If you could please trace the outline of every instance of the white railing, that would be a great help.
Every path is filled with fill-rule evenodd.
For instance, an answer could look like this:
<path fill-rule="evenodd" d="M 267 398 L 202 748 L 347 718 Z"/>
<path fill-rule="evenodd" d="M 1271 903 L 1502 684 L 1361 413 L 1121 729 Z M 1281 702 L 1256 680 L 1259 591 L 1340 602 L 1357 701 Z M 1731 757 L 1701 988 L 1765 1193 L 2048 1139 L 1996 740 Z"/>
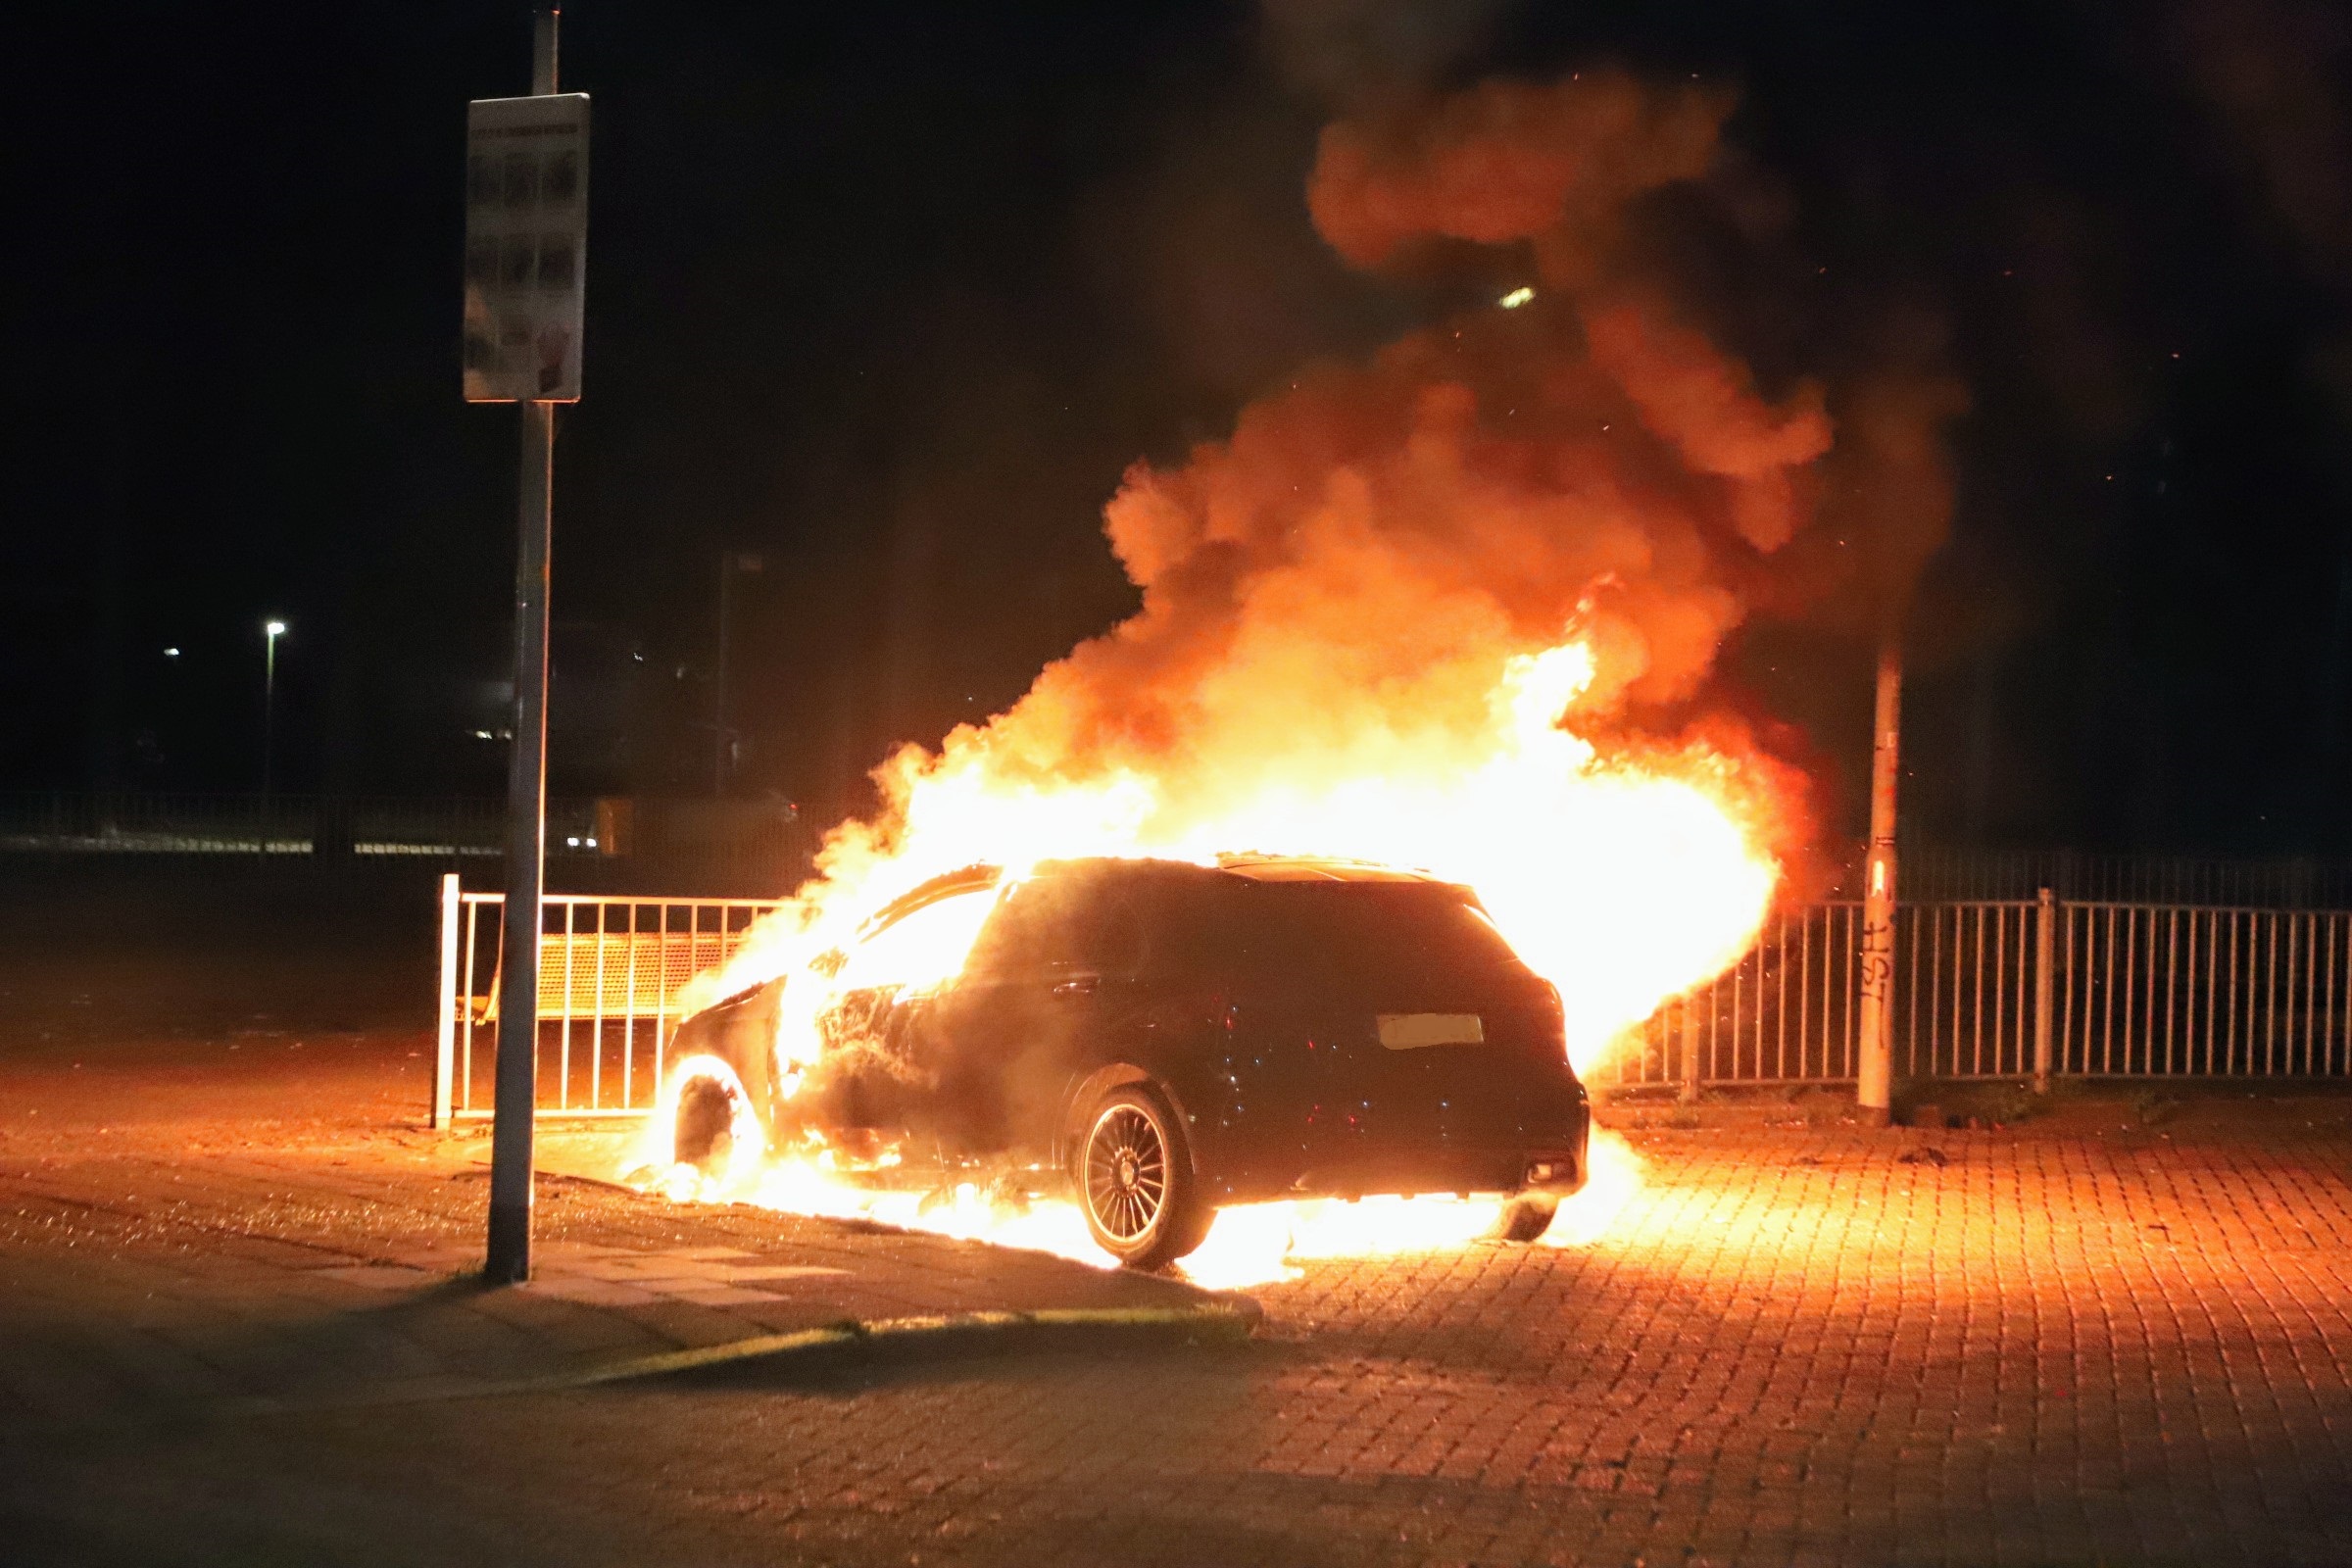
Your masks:
<path fill-rule="evenodd" d="M 1914 1079 L 2130 1076 L 2340 1076 L 2352 1074 L 2352 911 L 2070 902 L 2041 900 L 1903 905 L 1897 909 L 1893 1019 L 1896 1073 Z M 539 988 L 540 1111 L 611 1116 L 648 1111 L 659 1097 L 660 1051 L 686 981 L 729 957 L 773 900 L 548 895 L 543 904 Z M 1599 1088 L 1831 1083 L 1853 1079 L 1860 904 L 1820 903 L 1774 918 L 1749 953 L 1722 976 L 1665 1004 L 1593 1078 Z M 435 1122 L 487 1113 L 493 1071 L 503 894 L 463 892 L 454 873 L 443 879 Z"/>
<path fill-rule="evenodd" d="M 651 1109 L 660 1096 L 660 1052 L 685 982 L 733 956 L 754 920 L 777 906 L 776 900 L 547 894 L 542 898 L 537 1032 L 539 1113 L 584 1116 L 635 1115 Z M 437 1034 L 433 1088 L 433 1125 L 490 1113 L 495 1058 L 505 899 L 502 893 L 463 891 L 454 872 L 442 879 Z"/>
<path fill-rule="evenodd" d="M 2352 915 L 2341 911 L 2110 904 L 2059 906 L 2055 1071 L 2072 1074 L 2266 1076 L 2337 1076 L 2352 1070 Z"/>
<path fill-rule="evenodd" d="M 2040 900 L 1902 905 L 1896 914 L 1893 1020 L 1896 1073 L 1920 1079 L 2091 1076 L 2340 1076 L 2352 1071 L 2352 911 L 2059 901 L 2045 893 Z M 1830 902 L 1777 916 L 1748 954 L 1722 977 L 1670 1001 L 1641 1028 L 1638 1043 L 1594 1074 L 1602 1087 L 1678 1087 L 1690 1095 L 1708 1085 L 1851 1081 L 1858 1020 L 1854 1000 L 1861 906 Z"/>

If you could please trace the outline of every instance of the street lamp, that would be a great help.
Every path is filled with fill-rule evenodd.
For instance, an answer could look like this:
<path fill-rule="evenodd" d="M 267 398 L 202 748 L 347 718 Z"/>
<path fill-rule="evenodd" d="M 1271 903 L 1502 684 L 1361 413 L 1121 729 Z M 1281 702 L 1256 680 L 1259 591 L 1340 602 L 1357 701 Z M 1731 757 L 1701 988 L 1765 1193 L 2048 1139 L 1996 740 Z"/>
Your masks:
<path fill-rule="evenodd" d="M 276 640 L 287 632 L 285 621 L 273 618 L 265 622 L 265 700 L 261 782 L 261 853 L 267 855 L 270 850 L 270 810 L 274 704 L 274 662 Z"/>

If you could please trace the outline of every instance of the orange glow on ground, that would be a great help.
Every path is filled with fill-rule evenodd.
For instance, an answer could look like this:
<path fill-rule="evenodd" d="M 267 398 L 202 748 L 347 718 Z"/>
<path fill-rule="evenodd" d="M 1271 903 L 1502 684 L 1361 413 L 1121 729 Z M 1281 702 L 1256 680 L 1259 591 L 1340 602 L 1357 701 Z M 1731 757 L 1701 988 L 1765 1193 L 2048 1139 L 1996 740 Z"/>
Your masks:
<path fill-rule="evenodd" d="M 967 1183 L 937 1193 L 882 1186 L 896 1158 L 857 1168 L 823 1146 L 772 1155 L 749 1143 L 738 1121 L 738 1157 L 711 1175 L 670 1159 L 668 1115 L 657 1115 L 627 1165 L 637 1186 L 680 1201 L 736 1202 L 808 1216 L 867 1221 L 902 1229 L 1033 1250 L 1106 1269 L 1117 1262 L 1094 1243 L 1077 1203 L 1065 1199 L 1005 1200 Z M 1505 1205 L 1500 1198 L 1373 1197 L 1358 1200 L 1298 1200 L 1235 1205 L 1221 1209 L 1203 1244 L 1176 1266 L 1183 1278 L 1205 1289 L 1237 1289 L 1298 1278 L 1301 1263 L 1340 1258 L 1400 1255 L 1459 1249 L 1492 1237 Z M 1598 1243 L 1641 1183 L 1641 1159 L 1618 1134 L 1595 1128 L 1591 1142 L 1591 1176 L 1584 1190 L 1562 1203 L 1542 1245 L 1576 1248 Z M 683 1063 L 676 1084 L 727 1069 L 711 1057 Z"/>

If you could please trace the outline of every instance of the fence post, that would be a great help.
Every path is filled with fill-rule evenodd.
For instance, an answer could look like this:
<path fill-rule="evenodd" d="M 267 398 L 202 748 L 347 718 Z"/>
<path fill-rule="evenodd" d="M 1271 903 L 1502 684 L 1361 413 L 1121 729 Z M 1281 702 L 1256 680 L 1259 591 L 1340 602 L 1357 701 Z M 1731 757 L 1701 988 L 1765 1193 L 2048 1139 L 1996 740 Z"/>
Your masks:
<path fill-rule="evenodd" d="M 436 1051 L 433 1073 L 431 1127 L 444 1130 L 452 1124 L 455 1027 L 459 997 L 458 955 L 461 906 L 460 876 L 451 871 L 442 877 L 440 906 L 440 951 Z"/>
<path fill-rule="evenodd" d="M 1699 1099 L 1701 1083 L 1700 1061 L 1697 1047 L 1697 1031 L 1692 1021 L 1690 994 L 1686 993 L 1679 1001 L 1683 1078 L 1680 1094 L 1681 1102 L 1693 1103 Z"/>
<path fill-rule="evenodd" d="M 2048 1094 L 2053 1063 L 2055 937 L 2059 907 L 2052 888 L 2039 889 L 2036 933 L 2036 956 L 2034 1090 L 2036 1094 Z"/>

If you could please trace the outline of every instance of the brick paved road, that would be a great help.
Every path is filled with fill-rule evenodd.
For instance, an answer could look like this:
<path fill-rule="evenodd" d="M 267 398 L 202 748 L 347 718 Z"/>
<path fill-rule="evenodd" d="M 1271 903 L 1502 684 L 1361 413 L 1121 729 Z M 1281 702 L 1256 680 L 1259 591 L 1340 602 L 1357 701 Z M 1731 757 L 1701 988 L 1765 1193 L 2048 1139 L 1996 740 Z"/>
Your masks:
<path fill-rule="evenodd" d="M 1791 1132 L 1643 1134 L 1651 1182 L 1599 1242 L 1574 1252 L 1487 1247 L 1426 1260 L 1311 1265 L 1301 1281 L 1259 1291 L 1272 1319 L 1259 1343 L 1238 1350 L 1040 1355 L 790 1383 L 751 1368 L 622 1389 L 254 1419 L 188 1432 L 122 1431 L 7 1446 L 0 1515 L 24 1560 L 602 1563 L 2325 1563 L 2352 1561 L 2351 1182 L 2341 1126 L 2328 1132 L 1945 1135 L 1946 1165 L 1900 1162 L 1914 1135 Z"/>
<path fill-rule="evenodd" d="M 646 1357 L 838 1324 L 992 1310 L 1195 1308 L 1202 1298 L 1177 1283 L 1015 1251 L 740 1209 L 680 1207 L 594 1182 L 542 1176 L 532 1281 L 514 1291 L 480 1286 L 487 1129 L 445 1138 L 350 1108 L 346 1063 L 288 1065 L 237 1082 L 217 1072 L 197 1092 L 167 1074 L 120 1075 L 94 1092 L 81 1069 L 0 1069 L 0 1431 L 36 1446 L 59 1429 L 183 1416 L 223 1403 L 434 1397 L 514 1380 L 570 1377 Z"/>

